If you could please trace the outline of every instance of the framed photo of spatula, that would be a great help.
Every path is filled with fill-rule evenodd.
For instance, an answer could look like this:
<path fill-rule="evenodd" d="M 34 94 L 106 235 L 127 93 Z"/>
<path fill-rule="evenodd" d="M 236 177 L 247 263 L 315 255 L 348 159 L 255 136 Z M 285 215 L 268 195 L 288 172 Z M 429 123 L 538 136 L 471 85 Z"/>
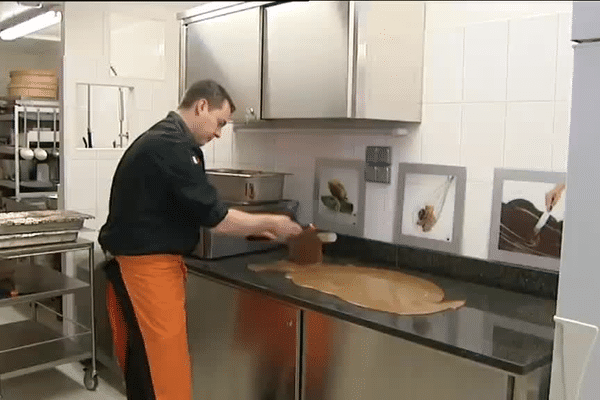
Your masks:
<path fill-rule="evenodd" d="M 360 160 L 334 159 L 318 158 L 315 163 L 315 174 L 313 204 L 313 219 L 316 226 L 321 229 L 333 231 L 340 234 L 362 237 L 364 233 L 366 186 L 365 175 L 365 162 Z"/>
<path fill-rule="evenodd" d="M 457 166 L 399 163 L 399 170 L 397 203 L 394 232 L 394 241 L 399 244 L 457 254 L 461 253 L 461 246 L 463 226 L 466 184 L 466 168 Z"/>
<path fill-rule="evenodd" d="M 502 169 L 497 168 L 494 172 L 494 183 L 489 248 L 489 259 L 548 270 L 559 271 L 565 208 L 566 174 L 558 172 L 535 171 Z"/>

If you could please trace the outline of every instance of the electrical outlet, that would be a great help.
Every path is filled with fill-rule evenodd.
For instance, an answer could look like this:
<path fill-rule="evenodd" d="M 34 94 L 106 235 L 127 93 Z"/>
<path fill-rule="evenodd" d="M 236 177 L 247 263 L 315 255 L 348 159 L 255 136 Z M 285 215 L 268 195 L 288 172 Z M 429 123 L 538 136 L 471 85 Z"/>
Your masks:
<path fill-rule="evenodd" d="M 391 147 L 375 146 L 367 146 L 366 151 L 366 162 L 369 164 L 376 164 L 381 165 L 379 164 L 391 165 Z"/>
<path fill-rule="evenodd" d="M 365 180 L 369 182 L 381 183 L 385 183 L 387 184 L 391 183 L 391 166 L 379 166 L 367 165 L 365 171 Z"/>
<path fill-rule="evenodd" d="M 369 182 L 384 183 L 388 184 L 391 183 L 391 147 L 373 146 L 367 146 L 366 151 L 366 159 L 365 180 Z"/>

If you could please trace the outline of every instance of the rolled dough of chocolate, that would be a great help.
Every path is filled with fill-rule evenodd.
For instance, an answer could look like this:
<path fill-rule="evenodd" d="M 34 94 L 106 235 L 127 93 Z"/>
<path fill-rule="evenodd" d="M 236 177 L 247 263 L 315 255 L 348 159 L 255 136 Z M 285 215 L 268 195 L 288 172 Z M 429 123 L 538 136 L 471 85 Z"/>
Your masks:
<path fill-rule="evenodd" d="M 430 314 L 452 309 L 456 309 L 464 305 L 466 301 L 444 301 L 444 291 L 438 286 L 426 280 L 396 271 L 348 265 L 341 265 L 321 263 L 302 265 L 288 261 L 279 261 L 278 263 L 255 265 L 249 265 L 249 269 L 256 272 L 269 271 L 277 271 L 285 273 L 286 278 L 291 279 L 296 285 L 317 290 L 337 297 L 352 304 L 371 309 L 403 315 L 417 315 Z"/>

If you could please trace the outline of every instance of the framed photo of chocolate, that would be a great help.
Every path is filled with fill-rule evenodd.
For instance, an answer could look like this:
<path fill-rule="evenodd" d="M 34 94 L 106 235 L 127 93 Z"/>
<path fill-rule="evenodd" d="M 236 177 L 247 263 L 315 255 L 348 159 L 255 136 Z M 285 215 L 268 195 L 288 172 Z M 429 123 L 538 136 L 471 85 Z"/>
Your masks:
<path fill-rule="evenodd" d="M 565 208 L 566 173 L 555 172 L 495 169 L 489 248 L 489 259 L 548 270 L 559 271 Z"/>
<path fill-rule="evenodd" d="M 341 234 L 362 237 L 364 233 L 365 203 L 366 184 L 365 179 L 365 162 L 359 160 L 325 159 L 316 159 L 315 170 L 315 177 L 313 203 L 313 218 L 316 228 L 330 230 Z"/>
<path fill-rule="evenodd" d="M 453 253 L 460 253 L 461 248 L 466 184 L 466 168 L 455 166 L 399 163 L 399 171 L 397 205 L 394 234 L 395 243 Z"/>

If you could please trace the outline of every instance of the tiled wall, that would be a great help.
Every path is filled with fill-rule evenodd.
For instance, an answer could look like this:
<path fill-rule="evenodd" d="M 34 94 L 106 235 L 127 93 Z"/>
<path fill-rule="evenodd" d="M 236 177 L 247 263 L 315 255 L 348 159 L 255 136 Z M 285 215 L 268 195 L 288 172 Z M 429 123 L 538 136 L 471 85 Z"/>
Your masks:
<path fill-rule="evenodd" d="M 287 178 L 285 197 L 300 199 L 302 206 L 300 220 L 310 222 L 312 213 L 311 202 L 315 157 L 364 159 L 366 145 L 393 146 L 393 164 L 404 162 L 463 165 L 468 168 L 463 254 L 486 259 L 491 206 L 493 167 L 524 168 L 565 171 L 566 167 L 573 53 L 570 43 L 571 2 L 427 2 L 426 9 L 423 122 L 406 136 L 395 137 L 360 132 L 350 135 L 301 130 L 293 133 L 271 132 L 265 133 L 241 131 L 227 133 L 219 140 L 204 147 L 208 166 L 272 169 L 295 174 Z M 175 18 L 176 10 L 161 3 L 132 4 L 67 2 L 65 8 L 65 119 L 66 186 L 65 207 L 92 213 L 97 218 L 87 226 L 98 230 L 106 218 L 111 178 L 122 151 L 80 149 L 82 130 L 77 113 L 76 82 L 129 84 L 135 87 L 131 131 L 133 138 L 176 106 L 178 85 L 178 22 Z M 108 70 L 108 17 L 111 12 L 130 12 L 166 21 L 167 76 L 163 81 L 110 77 Z M 396 195 L 397 167 L 393 168 L 392 185 L 367 183 L 366 238 L 392 242 Z"/>
<path fill-rule="evenodd" d="M 85 222 L 87 227 L 95 231 L 83 234 L 91 239 L 97 239 L 97 231 L 106 220 L 112 175 L 124 150 L 118 149 L 84 149 L 82 138 L 86 131 L 86 121 L 85 102 L 80 102 L 82 95 L 77 90 L 77 83 L 112 84 L 133 86 L 132 105 L 129 111 L 131 119 L 129 127 L 130 142 L 141 133 L 178 105 L 179 54 L 179 23 L 175 14 L 196 3 L 168 5 L 170 3 L 66 2 L 65 7 L 65 48 L 64 69 L 65 83 L 64 87 L 65 125 L 65 208 L 94 215 L 96 219 Z M 115 77 L 109 73 L 109 19 L 112 12 L 159 20 L 165 23 L 165 78 L 161 80 Z"/>
<path fill-rule="evenodd" d="M 475 5 L 471 2 L 428 2 L 426 8 L 423 115 L 423 122 L 407 136 L 349 135 L 301 131 L 290 133 L 279 132 L 259 133 L 236 129 L 205 149 L 209 166 L 272 169 L 294 173 L 286 182 L 286 196 L 299 199 L 302 207 L 300 219 L 306 223 L 312 220 L 311 199 L 315 157 L 364 159 L 366 145 L 385 145 L 393 147 L 393 163 L 412 162 L 467 166 L 468 176 L 462 254 L 487 259 L 494 167 L 566 171 L 573 53 L 570 40 L 571 6 L 569 2 L 544 2 L 540 5 L 526 2 L 498 2 Z M 366 238 L 392 242 L 395 209 L 397 170 L 395 165 L 391 185 L 367 183 Z"/>

